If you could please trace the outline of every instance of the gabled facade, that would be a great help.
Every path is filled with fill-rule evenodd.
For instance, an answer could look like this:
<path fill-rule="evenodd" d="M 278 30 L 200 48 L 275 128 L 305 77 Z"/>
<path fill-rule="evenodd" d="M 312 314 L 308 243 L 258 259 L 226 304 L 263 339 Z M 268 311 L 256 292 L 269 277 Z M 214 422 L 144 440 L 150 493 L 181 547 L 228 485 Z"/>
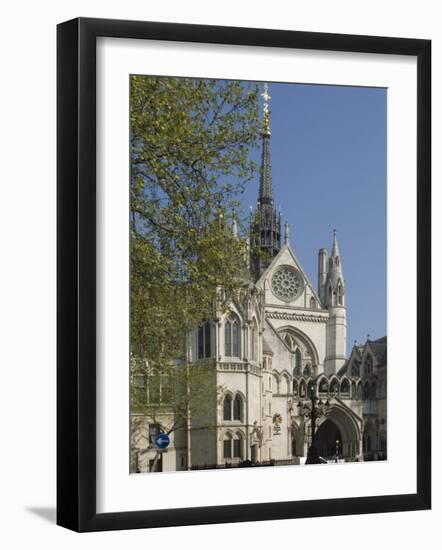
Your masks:
<path fill-rule="evenodd" d="M 260 183 L 256 209 L 250 219 L 250 272 L 236 300 L 230 304 L 229 311 L 223 312 L 193 334 L 189 340 L 188 357 L 191 362 L 209 359 L 213 361 L 214 387 L 219 388 L 219 398 L 213 401 L 213 413 L 210 419 L 191 418 L 177 439 L 179 446 L 169 448 L 169 462 L 179 469 L 234 466 L 246 461 L 277 464 L 298 464 L 304 462 L 312 439 L 309 408 L 308 389 L 313 381 L 319 404 L 328 412 L 318 419 L 315 443 L 320 455 L 329 460 L 361 461 L 365 458 L 386 458 L 386 339 L 368 341 L 362 346 L 354 346 L 348 359 L 346 352 L 346 296 L 342 262 L 335 230 L 330 253 L 323 247 L 318 254 L 318 283 L 315 289 L 295 253 L 295 248 L 290 241 L 289 226 L 285 224 L 284 243 L 281 242 L 281 216 L 274 207 L 270 157 L 270 123 L 268 105 L 269 94 L 266 86 L 264 94 L 263 152 Z M 146 455 L 144 468 L 149 463 Z"/>

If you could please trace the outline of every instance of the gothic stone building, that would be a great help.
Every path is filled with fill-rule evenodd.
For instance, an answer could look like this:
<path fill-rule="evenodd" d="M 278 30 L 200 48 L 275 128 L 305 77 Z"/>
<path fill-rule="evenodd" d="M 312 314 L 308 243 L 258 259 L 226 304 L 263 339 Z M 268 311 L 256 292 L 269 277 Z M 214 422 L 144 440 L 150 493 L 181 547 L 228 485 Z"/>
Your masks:
<path fill-rule="evenodd" d="M 235 465 L 247 460 L 255 463 L 304 464 L 311 438 L 308 392 L 313 381 L 319 406 L 326 413 L 317 420 L 315 445 L 321 456 L 328 460 L 356 461 L 385 459 L 387 423 L 386 410 L 386 337 L 355 346 L 346 358 L 346 293 L 342 262 L 335 231 L 330 254 L 324 247 L 318 253 L 318 279 L 316 289 L 303 269 L 290 243 L 288 225 L 285 226 L 284 243 L 281 242 L 281 219 L 274 206 L 270 161 L 270 135 L 267 101 L 265 97 L 261 179 L 256 211 L 251 221 L 250 275 L 229 311 L 208 322 L 193 334 L 189 342 L 188 356 L 191 362 L 209 358 L 213 361 L 214 384 L 222 389 L 221 399 L 213 401 L 212 418 L 190 418 L 187 424 L 172 433 L 170 448 L 159 458 L 153 439 L 159 428 L 141 416 L 132 417 L 132 471 L 173 470 Z M 256 247 L 265 253 L 256 255 Z"/>

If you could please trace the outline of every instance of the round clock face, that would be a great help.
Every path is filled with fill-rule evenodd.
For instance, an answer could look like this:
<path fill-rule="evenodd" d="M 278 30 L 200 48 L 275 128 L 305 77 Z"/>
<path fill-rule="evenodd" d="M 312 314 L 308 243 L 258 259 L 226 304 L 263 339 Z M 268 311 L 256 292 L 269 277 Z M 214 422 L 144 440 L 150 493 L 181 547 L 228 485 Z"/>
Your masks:
<path fill-rule="evenodd" d="M 302 293 L 303 287 L 303 279 L 298 270 L 290 266 L 282 266 L 276 270 L 271 279 L 271 285 L 272 291 L 276 297 L 284 301 L 288 302 L 292 301 Z"/>

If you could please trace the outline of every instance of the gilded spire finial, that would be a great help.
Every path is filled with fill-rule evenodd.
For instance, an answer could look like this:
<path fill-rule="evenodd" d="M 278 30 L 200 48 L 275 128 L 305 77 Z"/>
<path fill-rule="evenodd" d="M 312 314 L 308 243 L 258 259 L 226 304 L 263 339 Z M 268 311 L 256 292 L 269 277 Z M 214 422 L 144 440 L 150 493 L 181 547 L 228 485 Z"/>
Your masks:
<path fill-rule="evenodd" d="M 263 131 L 265 135 L 270 135 L 270 118 L 269 101 L 271 97 L 268 90 L 268 84 L 264 82 L 264 90 L 261 95 L 263 99 Z"/>

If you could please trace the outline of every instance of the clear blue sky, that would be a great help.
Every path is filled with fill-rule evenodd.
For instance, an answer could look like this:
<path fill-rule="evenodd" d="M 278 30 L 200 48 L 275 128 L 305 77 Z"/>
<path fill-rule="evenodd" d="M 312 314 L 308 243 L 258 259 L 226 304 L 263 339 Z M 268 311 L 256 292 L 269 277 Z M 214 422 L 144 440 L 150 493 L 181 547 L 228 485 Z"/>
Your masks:
<path fill-rule="evenodd" d="M 354 340 L 365 342 L 368 332 L 372 340 L 386 334 L 386 123 L 387 89 L 314 85 L 269 83 L 271 118 L 271 155 L 275 206 L 281 207 L 283 223 L 289 221 L 291 245 L 316 290 L 317 284 L 317 254 L 321 246 L 331 250 L 332 230 L 336 227 L 346 285 L 347 325 L 347 354 L 351 349 Z M 247 185 L 242 201 L 245 211 L 251 204 L 255 209 L 258 190 L 258 180 Z"/>

